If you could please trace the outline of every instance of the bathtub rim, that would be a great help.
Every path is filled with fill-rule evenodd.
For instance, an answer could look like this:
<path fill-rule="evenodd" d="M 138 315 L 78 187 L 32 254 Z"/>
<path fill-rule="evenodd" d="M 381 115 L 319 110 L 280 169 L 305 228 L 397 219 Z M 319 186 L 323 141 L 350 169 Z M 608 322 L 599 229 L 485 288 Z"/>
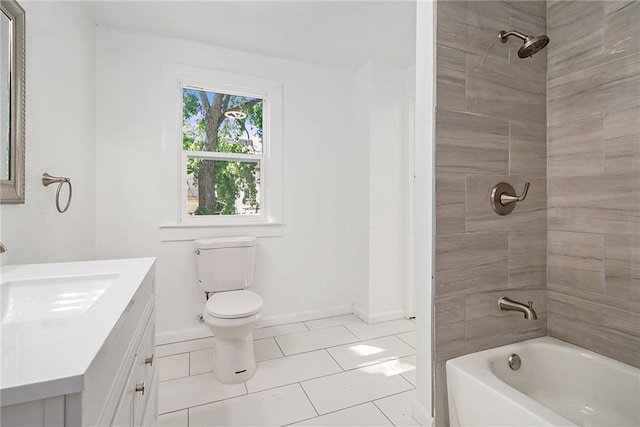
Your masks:
<path fill-rule="evenodd" d="M 562 425 L 577 426 L 572 421 L 552 410 L 516 388 L 503 381 L 491 368 L 491 361 L 494 357 L 524 351 L 527 346 L 552 346 L 565 351 L 578 352 L 582 355 L 590 358 L 603 361 L 624 372 L 637 376 L 640 369 L 603 355 L 554 337 L 544 336 L 504 345 L 463 355 L 446 361 L 445 365 L 448 387 L 451 373 L 460 375 L 489 392 L 522 409 L 530 415 L 552 425 Z M 451 417 L 451 391 L 447 388 L 447 397 L 449 405 L 449 414 Z"/>

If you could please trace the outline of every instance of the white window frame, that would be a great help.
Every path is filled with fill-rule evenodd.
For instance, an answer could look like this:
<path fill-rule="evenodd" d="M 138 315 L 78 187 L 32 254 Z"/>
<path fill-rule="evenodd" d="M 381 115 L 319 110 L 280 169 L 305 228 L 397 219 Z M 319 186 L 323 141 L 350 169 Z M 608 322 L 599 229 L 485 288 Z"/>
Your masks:
<path fill-rule="evenodd" d="M 270 198 L 263 189 L 267 187 L 269 175 L 267 171 L 269 167 L 265 152 L 268 152 L 271 143 L 270 120 L 271 115 L 270 94 L 266 92 L 259 92 L 226 87 L 221 85 L 209 85 L 203 86 L 181 79 L 181 100 L 185 88 L 237 96 L 243 96 L 262 99 L 263 103 L 263 118 L 262 155 L 204 151 L 190 151 L 182 150 L 181 172 L 182 177 L 181 214 L 181 223 L 192 224 L 210 223 L 212 219 L 214 223 L 232 224 L 255 223 L 265 222 L 267 215 L 265 214 Z M 259 213 L 254 215 L 188 215 L 186 202 L 188 194 L 186 186 L 187 176 L 187 158 L 197 158 L 213 160 L 223 160 L 247 162 L 256 162 L 260 164 L 260 182 Z M 182 130 L 179 144 L 182 148 Z M 182 117 L 182 110 L 179 115 Z"/>
<path fill-rule="evenodd" d="M 226 232 L 238 229 L 237 234 L 262 236 L 281 235 L 280 227 L 268 227 L 272 231 L 267 231 L 261 226 L 281 226 L 283 219 L 283 105 L 282 85 L 280 81 L 209 69 L 173 64 L 163 64 L 163 84 L 165 88 L 165 114 L 163 124 L 163 163 L 166 169 L 176 169 L 174 174 L 169 172 L 165 176 L 165 187 L 177 189 L 170 201 L 167 197 L 164 206 L 164 220 L 161 226 L 164 240 L 187 240 L 200 237 L 205 233 L 212 234 L 208 227 L 224 227 Z M 183 88 L 201 89 L 206 91 L 259 98 L 263 100 L 263 149 L 261 155 L 200 151 L 184 151 L 182 144 L 182 124 Z M 187 215 L 187 186 L 187 157 L 193 157 L 217 160 L 260 161 L 260 209 L 257 215 L 209 215 L 203 216 Z M 263 228 L 250 230 L 252 226 Z M 182 233 L 174 229 L 183 229 Z"/>

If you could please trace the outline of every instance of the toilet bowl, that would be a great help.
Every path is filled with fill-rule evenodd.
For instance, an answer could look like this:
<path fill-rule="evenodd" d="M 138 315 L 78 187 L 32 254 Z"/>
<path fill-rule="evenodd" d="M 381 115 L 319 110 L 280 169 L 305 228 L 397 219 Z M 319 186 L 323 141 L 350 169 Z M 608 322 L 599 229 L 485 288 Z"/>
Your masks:
<path fill-rule="evenodd" d="M 193 241 L 196 249 L 199 285 L 209 296 L 203 310 L 202 316 L 205 323 L 211 330 L 214 336 L 215 348 L 213 371 L 216 378 L 222 382 L 230 384 L 244 382 L 253 376 L 256 370 L 256 366 L 253 345 L 253 331 L 262 317 L 263 303 L 261 296 L 256 293 L 246 289 L 253 281 L 253 267 L 255 244 L 255 238 L 225 238 L 223 239 L 205 239 Z"/>
<path fill-rule="evenodd" d="M 214 335 L 215 350 L 214 374 L 219 381 L 226 383 L 237 383 L 246 381 L 254 375 L 256 368 L 253 343 L 253 331 L 262 316 L 263 299 L 257 294 L 247 290 L 237 290 L 214 293 L 207 302 L 203 311 L 203 319 Z"/>

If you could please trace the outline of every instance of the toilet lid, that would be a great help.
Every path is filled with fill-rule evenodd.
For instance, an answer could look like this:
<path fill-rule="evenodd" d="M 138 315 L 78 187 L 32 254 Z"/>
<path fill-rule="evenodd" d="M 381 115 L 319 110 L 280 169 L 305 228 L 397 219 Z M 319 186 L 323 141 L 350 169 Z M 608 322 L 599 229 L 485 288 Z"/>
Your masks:
<path fill-rule="evenodd" d="M 249 316 L 262 310 L 263 306 L 263 300 L 260 295 L 248 290 L 235 290 L 215 293 L 209 298 L 206 304 L 207 313 L 214 317 L 223 318 L 239 318 Z"/>

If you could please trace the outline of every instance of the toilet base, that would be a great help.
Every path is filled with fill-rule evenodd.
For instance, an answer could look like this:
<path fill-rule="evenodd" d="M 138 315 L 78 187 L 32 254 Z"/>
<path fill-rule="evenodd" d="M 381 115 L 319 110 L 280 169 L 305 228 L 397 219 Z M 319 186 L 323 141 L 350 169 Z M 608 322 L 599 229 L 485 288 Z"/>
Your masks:
<path fill-rule="evenodd" d="M 214 337 L 215 345 L 215 358 L 213 370 L 215 377 L 220 381 L 227 384 L 234 384 L 246 381 L 252 377 L 256 370 L 256 366 L 253 341 L 253 335 L 250 331 L 243 339 L 231 339 L 224 337 Z"/>

